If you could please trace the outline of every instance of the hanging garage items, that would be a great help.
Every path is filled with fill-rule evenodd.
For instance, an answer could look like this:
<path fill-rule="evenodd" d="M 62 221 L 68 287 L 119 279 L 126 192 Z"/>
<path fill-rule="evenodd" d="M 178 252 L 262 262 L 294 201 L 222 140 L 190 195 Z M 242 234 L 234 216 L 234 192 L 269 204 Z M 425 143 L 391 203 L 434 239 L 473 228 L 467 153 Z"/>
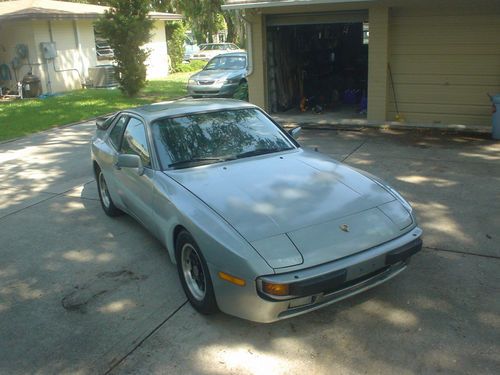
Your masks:
<path fill-rule="evenodd" d="M 354 113 L 366 113 L 366 101 L 368 66 L 368 40 L 364 37 L 368 24 L 362 22 L 362 15 L 358 15 L 360 22 L 331 22 L 300 24 L 290 25 L 285 22 L 302 22 L 298 20 L 281 20 L 268 22 L 267 32 L 269 93 L 269 103 L 272 112 L 281 112 L 293 109 L 318 113 L 330 110 L 348 109 Z"/>

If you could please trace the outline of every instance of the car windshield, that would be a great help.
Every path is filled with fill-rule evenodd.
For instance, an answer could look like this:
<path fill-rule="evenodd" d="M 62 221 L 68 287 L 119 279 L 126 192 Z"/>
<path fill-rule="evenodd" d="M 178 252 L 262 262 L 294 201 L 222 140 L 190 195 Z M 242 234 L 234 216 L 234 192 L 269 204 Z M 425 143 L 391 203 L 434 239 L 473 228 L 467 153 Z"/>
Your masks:
<path fill-rule="evenodd" d="M 203 70 L 238 70 L 245 69 L 246 65 L 246 57 L 242 56 L 217 56 L 209 61 Z"/>
<path fill-rule="evenodd" d="M 181 117 L 159 119 L 152 123 L 153 136 L 160 161 L 164 169 L 171 168 L 184 168 L 217 162 L 224 161 L 289 150 L 295 148 L 294 143 L 272 122 L 259 110 L 251 108 L 249 109 L 225 110 L 213 112 L 185 115 Z"/>

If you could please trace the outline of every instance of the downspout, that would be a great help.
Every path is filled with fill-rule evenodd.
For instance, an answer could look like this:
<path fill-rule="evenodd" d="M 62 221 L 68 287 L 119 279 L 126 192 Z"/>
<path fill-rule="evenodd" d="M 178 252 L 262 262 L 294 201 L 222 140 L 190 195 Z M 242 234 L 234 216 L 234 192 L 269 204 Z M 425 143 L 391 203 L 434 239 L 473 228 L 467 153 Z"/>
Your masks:
<path fill-rule="evenodd" d="M 240 18 L 244 20 L 245 22 L 245 26 L 247 35 L 246 46 L 248 62 L 248 69 L 247 76 L 250 76 L 253 72 L 253 60 L 252 39 L 252 25 L 250 21 L 242 14 L 240 14 Z"/>
<path fill-rule="evenodd" d="M 47 73 L 47 82 L 46 84 L 47 88 L 47 92 L 50 96 L 52 93 L 52 87 L 50 75 L 49 65 L 47 60 L 45 60 L 45 64 Z M 53 38 L 52 32 L 52 29 L 50 19 L 48 22 L 48 29 L 50 37 L 51 42 Z M 42 51 L 42 59 L 44 58 L 43 53 Z"/>

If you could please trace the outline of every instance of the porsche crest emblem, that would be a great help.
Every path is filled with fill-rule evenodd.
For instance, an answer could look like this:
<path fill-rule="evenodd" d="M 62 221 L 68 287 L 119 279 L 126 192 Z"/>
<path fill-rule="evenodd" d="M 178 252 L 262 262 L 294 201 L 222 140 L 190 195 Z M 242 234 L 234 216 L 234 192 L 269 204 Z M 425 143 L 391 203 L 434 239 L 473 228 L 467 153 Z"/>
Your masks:
<path fill-rule="evenodd" d="M 340 229 L 345 232 L 349 232 L 349 230 L 350 230 L 348 225 L 347 224 L 343 224 L 339 226 Z"/>

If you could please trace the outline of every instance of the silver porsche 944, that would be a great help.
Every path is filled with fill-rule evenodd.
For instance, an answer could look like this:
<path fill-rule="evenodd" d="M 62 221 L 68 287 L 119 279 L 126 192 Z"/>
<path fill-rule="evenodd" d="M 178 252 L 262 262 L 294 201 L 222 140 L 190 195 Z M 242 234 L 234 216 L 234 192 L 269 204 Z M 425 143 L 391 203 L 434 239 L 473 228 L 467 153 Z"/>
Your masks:
<path fill-rule="evenodd" d="M 91 156 L 103 211 L 110 216 L 126 213 L 135 218 L 165 245 L 171 260 L 177 267 L 182 286 L 191 305 L 201 313 L 209 314 L 219 310 L 251 321 L 272 322 L 314 310 L 366 290 L 390 279 L 405 269 L 411 256 L 420 250 L 422 230 L 418 227 L 411 207 L 396 191 L 374 176 L 347 166 L 327 156 L 301 147 L 295 139 L 300 128 L 286 132 L 258 107 L 247 103 L 228 99 L 185 99 L 177 101 L 150 105 L 120 112 L 105 120 L 98 120 L 96 134 L 92 139 Z"/>

